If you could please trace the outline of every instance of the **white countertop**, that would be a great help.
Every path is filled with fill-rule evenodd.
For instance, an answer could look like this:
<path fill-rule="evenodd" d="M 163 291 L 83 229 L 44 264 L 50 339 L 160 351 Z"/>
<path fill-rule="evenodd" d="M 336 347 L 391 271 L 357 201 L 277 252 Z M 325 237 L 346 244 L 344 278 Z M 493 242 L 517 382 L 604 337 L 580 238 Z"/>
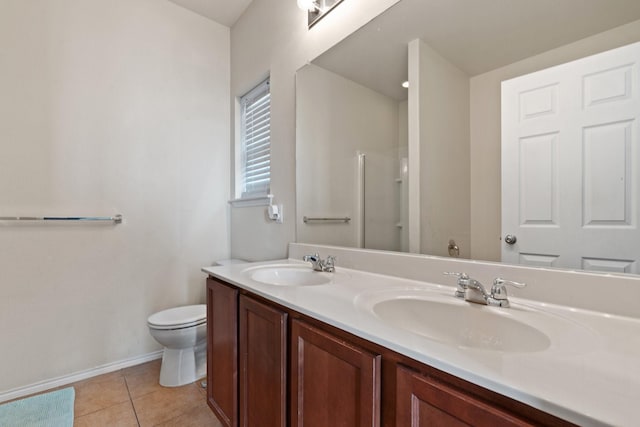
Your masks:
<path fill-rule="evenodd" d="M 410 292 L 414 290 L 426 290 L 441 298 L 453 297 L 454 287 L 412 280 L 338 267 L 332 275 L 330 283 L 316 286 L 281 286 L 264 284 L 251 279 L 252 268 L 272 264 L 302 264 L 298 261 L 284 260 L 202 268 L 204 272 L 282 305 L 339 328 L 461 378 L 580 425 L 605 425 L 628 426 L 637 425 L 640 418 L 637 408 L 640 397 L 640 319 L 510 297 L 512 308 L 487 307 L 488 310 L 524 310 L 542 318 L 547 315 L 575 325 L 577 334 L 572 333 L 570 345 L 564 345 L 563 331 L 549 331 L 551 345 L 546 350 L 530 352 L 510 352 L 465 348 L 436 341 L 390 325 L 365 308 L 368 302 L 388 292 Z"/>

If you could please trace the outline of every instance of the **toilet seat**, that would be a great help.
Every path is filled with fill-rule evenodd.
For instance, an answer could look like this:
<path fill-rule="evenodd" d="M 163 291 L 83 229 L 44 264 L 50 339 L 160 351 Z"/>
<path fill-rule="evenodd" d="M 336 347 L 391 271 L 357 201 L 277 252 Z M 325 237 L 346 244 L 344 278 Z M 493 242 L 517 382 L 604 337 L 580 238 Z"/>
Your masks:
<path fill-rule="evenodd" d="M 206 323 L 206 304 L 200 304 L 198 305 L 193 305 L 173 308 L 158 312 L 149 316 L 147 323 L 150 328 L 161 330 L 182 329 L 201 325 Z"/>

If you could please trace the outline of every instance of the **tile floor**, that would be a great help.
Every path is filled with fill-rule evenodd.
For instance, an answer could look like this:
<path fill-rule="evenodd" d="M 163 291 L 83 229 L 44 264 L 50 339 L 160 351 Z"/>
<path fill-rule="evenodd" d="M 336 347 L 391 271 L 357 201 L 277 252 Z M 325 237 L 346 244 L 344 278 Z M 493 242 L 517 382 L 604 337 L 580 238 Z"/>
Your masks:
<path fill-rule="evenodd" d="M 161 387 L 158 383 L 160 364 L 160 360 L 150 362 L 74 383 L 69 385 L 75 387 L 75 414 L 74 427 L 149 427 L 153 426 L 174 427 L 222 427 L 206 403 L 206 390 L 200 386 L 200 381 L 180 387 L 170 388 Z"/>

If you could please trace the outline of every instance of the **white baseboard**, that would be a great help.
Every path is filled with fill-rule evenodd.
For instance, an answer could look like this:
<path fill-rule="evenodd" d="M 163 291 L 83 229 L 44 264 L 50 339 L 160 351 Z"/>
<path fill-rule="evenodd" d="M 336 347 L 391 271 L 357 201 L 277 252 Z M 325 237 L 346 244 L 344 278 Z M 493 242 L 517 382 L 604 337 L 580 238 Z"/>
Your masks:
<path fill-rule="evenodd" d="M 112 372 L 161 358 L 164 350 L 160 350 L 147 354 L 138 356 L 128 359 L 117 361 L 93 368 L 77 372 L 48 380 L 35 383 L 3 392 L 0 392 L 0 403 L 47 390 L 69 384 L 96 376 Z"/>

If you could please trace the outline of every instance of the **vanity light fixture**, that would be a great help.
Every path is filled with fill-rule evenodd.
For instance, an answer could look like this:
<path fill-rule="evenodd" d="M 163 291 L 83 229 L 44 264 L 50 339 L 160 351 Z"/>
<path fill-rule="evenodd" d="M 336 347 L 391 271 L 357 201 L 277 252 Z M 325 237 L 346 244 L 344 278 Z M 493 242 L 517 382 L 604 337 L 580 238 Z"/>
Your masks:
<path fill-rule="evenodd" d="M 314 11 L 319 8 L 319 4 L 314 0 L 297 0 L 297 4 L 300 9 L 305 10 L 310 12 Z"/>
<path fill-rule="evenodd" d="M 300 9 L 307 11 L 308 19 L 308 27 L 310 28 L 333 9 L 336 6 L 344 0 L 297 0 L 297 4 Z"/>
<path fill-rule="evenodd" d="M 408 81 L 404 81 L 401 85 L 402 87 L 406 89 L 407 88 L 409 88 L 409 81 L 407 80 Z"/>

